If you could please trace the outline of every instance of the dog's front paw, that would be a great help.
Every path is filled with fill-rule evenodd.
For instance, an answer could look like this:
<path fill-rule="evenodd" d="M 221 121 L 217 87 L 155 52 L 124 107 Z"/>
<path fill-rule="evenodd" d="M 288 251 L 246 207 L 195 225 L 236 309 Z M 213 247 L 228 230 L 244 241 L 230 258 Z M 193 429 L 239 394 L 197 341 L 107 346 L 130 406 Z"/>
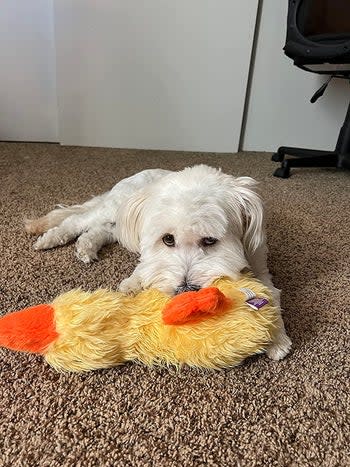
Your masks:
<path fill-rule="evenodd" d="M 142 288 L 141 285 L 140 281 L 136 278 L 132 276 L 128 278 L 123 280 L 120 284 L 118 288 L 119 291 L 125 294 L 130 294 L 130 295 L 138 293 Z"/>
<path fill-rule="evenodd" d="M 291 349 L 292 345 L 292 343 L 289 337 L 284 333 L 280 335 L 279 335 L 277 340 L 267 349 L 266 353 L 269 358 L 275 361 L 277 361 L 281 360 L 286 356 L 287 356 Z"/>

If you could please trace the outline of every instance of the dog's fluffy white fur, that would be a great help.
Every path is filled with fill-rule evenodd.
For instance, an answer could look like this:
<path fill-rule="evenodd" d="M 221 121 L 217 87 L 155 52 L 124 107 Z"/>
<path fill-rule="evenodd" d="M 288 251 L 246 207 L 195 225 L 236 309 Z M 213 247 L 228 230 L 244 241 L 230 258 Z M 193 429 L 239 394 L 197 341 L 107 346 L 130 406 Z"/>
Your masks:
<path fill-rule="evenodd" d="M 140 254 L 140 261 L 132 275 L 120 284 L 120 290 L 127 293 L 133 293 L 145 288 L 153 287 L 170 294 L 183 290 L 198 289 L 209 285 L 216 277 L 227 276 L 236 279 L 242 270 L 249 268 L 253 273 L 273 290 L 275 298 L 279 304 L 279 291 L 273 286 L 267 266 L 267 253 L 264 224 L 264 212 L 261 200 L 255 190 L 256 182 L 251 178 L 230 176 L 217 169 L 203 165 L 199 165 L 175 172 L 158 169 L 146 170 L 119 182 L 109 191 L 82 204 L 69 207 L 61 206 L 38 219 L 26 220 L 26 230 L 32 234 L 42 234 L 33 247 L 38 250 L 47 249 L 62 245 L 76 238 L 76 256 L 86 264 L 94 260 L 103 245 L 117 241 L 131 251 Z M 282 359 L 289 351 L 292 343 L 285 333 L 282 316 L 280 322 L 280 332 L 276 341 L 267 352 L 272 359 Z"/>

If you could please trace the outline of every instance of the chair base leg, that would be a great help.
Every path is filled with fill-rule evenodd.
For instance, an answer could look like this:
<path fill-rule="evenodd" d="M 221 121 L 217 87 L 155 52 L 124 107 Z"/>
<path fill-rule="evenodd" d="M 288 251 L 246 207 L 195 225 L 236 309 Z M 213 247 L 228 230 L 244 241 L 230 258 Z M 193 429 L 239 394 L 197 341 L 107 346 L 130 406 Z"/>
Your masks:
<path fill-rule="evenodd" d="M 290 175 L 290 168 L 295 167 L 319 167 L 350 168 L 350 155 L 341 155 L 334 151 L 325 151 L 291 147 L 280 147 L 276 153 L 272 155 L 272 160 L 276 162 L 281 162 L 281 167 L 274 172 L 274 176 L 282 178 L 288 178 Z M 295 156 L 292 158 L 285 159 L 285 155 Z"/>
<path fill-rule="evenodd" d="M 332 167 L 340 169 L 350 169 L 350 103 L 349 103 L 344 122 L 339 132 L 338 138 L 335 151 L 325 151 L 301 148 L 293 147 L 280 147 L 276 153 L 272 155 L 272 160 L 281 163 L 281 167 L 275 171 L 274 175 L 283 178 L 288 178 L 290 175 L 290 167 Z M 292 159 L 285 159 L 285 155 L 294 156 Z"/>
<path fill-rule="evenodd" d="M 275 170 L 273 174 L 275 177 L 284 178 L 289 178 L 290 176 L 290 169 L 289 167 L 281 166 L 281 167 Z"/>

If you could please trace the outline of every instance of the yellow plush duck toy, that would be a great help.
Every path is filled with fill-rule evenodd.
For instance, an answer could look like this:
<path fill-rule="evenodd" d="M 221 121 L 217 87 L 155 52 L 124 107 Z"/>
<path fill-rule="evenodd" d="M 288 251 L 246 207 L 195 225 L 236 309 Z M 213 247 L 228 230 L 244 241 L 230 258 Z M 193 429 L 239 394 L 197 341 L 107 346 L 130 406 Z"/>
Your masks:
<path fill-rule="evenodd" d="M 270 291 L 259 281 L 247 274 L 236 281 L 225 278 L 219 279 L 210 287 L 194 292 L 186 292 L 174 297 L 170 297 L 154 289 L 145 290 L 133 297 L 117 292 L 100 289 L 93 292 L 87 292 L 77 289 L 60 295 L 50 304 L 39 305 L 5 315 L 0 320 L 0 346 L 11 349 L 42 354 L 47 362 L 56 369 L 79 372 L 111 367 L 130 361 L 137 361 L 147 365 L 189 365 L 194 367 L 215 369 L 229 367 L 239 364 L 248 356 L 265 351 L 272 341 L 277 328 L 277 311 L 273 304 Z"/>

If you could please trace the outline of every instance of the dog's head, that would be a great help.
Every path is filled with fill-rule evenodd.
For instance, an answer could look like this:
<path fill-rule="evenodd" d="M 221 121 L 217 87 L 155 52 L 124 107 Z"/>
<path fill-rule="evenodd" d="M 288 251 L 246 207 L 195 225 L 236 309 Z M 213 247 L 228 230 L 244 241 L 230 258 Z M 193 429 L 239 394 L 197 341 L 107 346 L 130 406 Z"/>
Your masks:
<path fill-rule="evenodd" d="M 143 288 L 154 287 L 167 293 L 176 293 L 187 290 L 194 290 L 210 285 L 217 277 L 226 276 L 236 279 L 241 270 L 247 266 L 246 253 L 254 251 L 264 241 L 263 216 L 262 202 L 254 190 L 256 182 L 248 177 L 234 178 L 204 164 L 170 174 L 132 196 L 125 208 L 122 232 L 122 241 L 130 250 L 140 252 L 140 263 L 138 268 Z"/>

